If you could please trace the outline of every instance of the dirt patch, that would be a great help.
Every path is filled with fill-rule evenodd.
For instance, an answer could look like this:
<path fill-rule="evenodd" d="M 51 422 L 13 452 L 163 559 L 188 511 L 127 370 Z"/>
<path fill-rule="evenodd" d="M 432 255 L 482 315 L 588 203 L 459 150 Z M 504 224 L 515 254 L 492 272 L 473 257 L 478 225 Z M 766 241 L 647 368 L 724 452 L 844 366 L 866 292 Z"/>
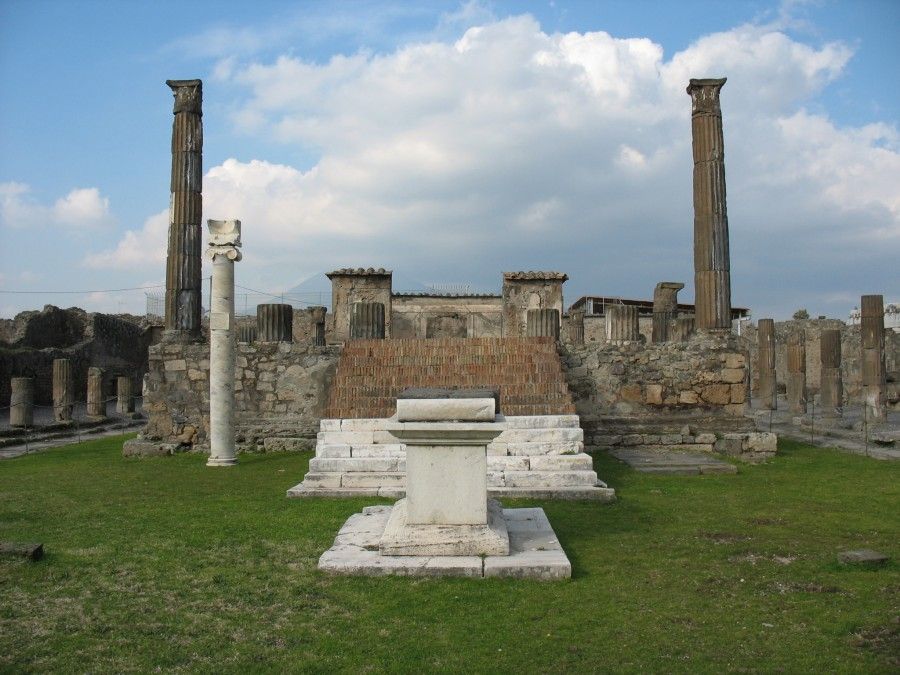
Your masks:
<path fill-rule="evenodd" d="M 727 544 L 741 542 L 750 540 L 751 536 L 724 532 L 701 532 L 698 537 L 710 540 L 717 544 Z"/>
<path fill-rule="evenodd" d="M 760 516 L 752 518 L 748 521 L 751 524 L 760 526 L 783 525 L 787 523 L 783 518 Z"/>
<path fill-rule="evenodd" d="M 846 591 L 836 586 L 823 585 L 815 582 L 786 582 L 776 581 L 773 585 L 775 590 L 780 594 L 795 593 L 833 593 L 840 594 Z"/>
<path fill-rule="evenodd" d="M 853 647 L 873 652 L 886 664 L 892 667 L 900 667 L 900 616 L 895 616 L 889 623 L 879 626 L 862 630 L 851 635 L 850 643 Z"/>

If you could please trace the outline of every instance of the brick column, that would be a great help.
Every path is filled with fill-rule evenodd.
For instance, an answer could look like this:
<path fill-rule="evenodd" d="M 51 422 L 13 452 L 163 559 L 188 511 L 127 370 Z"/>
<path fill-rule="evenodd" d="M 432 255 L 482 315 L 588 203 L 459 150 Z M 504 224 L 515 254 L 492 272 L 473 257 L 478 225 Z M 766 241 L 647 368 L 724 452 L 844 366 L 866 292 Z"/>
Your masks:
<path fill-rule="evenodd" d="M 201 338 L 201 287 L 202 147 L 202 84 L 200 80 L 169 80 L 165 82 L 174 92 L 174 118 L 172 136 L 171 190 L 166 279 L 165 314 L 165 339 L 177 341 L 195 341 Z"/>
<path fill-rule="evenodd" d="M 722 118 L 719 97 L 720 91 L 727 79 L 691 79 L 686 92 L 692 97 L 692 139 L 694 166 L 693 179 L 694 219 L 694 249 L 696 328 L 701 331 L 731 331 L 730 265 Z"/>

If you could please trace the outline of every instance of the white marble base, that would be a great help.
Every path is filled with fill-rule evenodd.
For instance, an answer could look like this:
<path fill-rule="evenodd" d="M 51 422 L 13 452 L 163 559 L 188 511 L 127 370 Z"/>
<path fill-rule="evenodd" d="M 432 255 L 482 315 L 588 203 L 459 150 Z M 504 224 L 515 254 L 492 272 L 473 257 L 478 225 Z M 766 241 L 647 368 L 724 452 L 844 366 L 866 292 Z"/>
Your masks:
<path fill-rule="evenodd" d="M 210 467 L 223 466 L 237 466 L 237 459 L 234 457 L 227 457 L 225 458 L 211 458 L 207 461 L 206 466 Z"/>
<path fill-rule="evenodd" d="M 401 556 L 456 556 L 509 555 L 509 539 L 502 508 L 497 500 L 488 500 L 482 492 L 482 500 L 486 502 L 486 524 L 413 524 L 409 522 L 408 498 L 398 501 L 393 507 L 379 545 L 382 555 Z"/>
<path fill-rule="evenodd" d="M 508 556 L 408 556 L 383 555 L 378 548 L 394 506 L 371 506 L 351 516 L 338 533 L 333 546 L 319 557 L 318 569 L 330 574 L 365 576 L 381 576 L 388 575 L 411 576 L 506 577 L 551 580 L 571 578 L 571 566 L 542 508 L 503 509 L 503 517 L 508 531 L 510 552 Z"/>

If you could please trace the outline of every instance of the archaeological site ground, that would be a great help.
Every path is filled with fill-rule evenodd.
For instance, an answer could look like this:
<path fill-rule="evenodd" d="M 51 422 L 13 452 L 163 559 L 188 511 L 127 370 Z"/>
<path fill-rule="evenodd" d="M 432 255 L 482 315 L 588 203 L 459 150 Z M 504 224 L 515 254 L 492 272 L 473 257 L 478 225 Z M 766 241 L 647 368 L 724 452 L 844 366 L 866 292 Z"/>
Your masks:
<path fill-rule="evenodd" d="M 585 296 L 565 306 L 565 271 L 497 270 L 498 293 L 401 292 L 390 269 L 354 266 L 330 271 L 331 305 L 259 304 L 253 317 L 235 312 L 235 277 L 245 251 L 240 220 L 209 220 L 205 247 L 202 229 L 202 81 L 169 80 L 174 95 L 170 208 L 164 315 L 159 322 L 48 307 L 0 323 L 0 458 L 0 668 L 11 671 L 332 671 L 575 672 L 586 671 L 895 672 L 900 665 L 899 465 L 900 451 L 899 333 L 884 322 L 897 311 L 872 289 L 861 289 L 858 323 L 802 316 L 779 323 L 732 305 L 721 95 L 725 78 L 688 82 L 693 146 L 694 303 L 678 301 L 686 283 L 647 277 L 648 300 Z M 202 307 L 203 257 L 211 263 L 209 307 Z"/>

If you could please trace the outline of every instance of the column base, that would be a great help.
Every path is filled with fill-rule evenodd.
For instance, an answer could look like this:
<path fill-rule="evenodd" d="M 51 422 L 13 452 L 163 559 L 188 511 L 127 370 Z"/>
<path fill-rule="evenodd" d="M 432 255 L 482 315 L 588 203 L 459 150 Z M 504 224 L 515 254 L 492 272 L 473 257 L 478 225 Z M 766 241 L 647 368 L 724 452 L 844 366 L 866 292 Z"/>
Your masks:
<path fill-rule="evenodd" d="M 211 467 L 224 466 L 232 466 L 237 465 L 237 458 L 220 458 L 210 457 L 205 466 Z"/>

